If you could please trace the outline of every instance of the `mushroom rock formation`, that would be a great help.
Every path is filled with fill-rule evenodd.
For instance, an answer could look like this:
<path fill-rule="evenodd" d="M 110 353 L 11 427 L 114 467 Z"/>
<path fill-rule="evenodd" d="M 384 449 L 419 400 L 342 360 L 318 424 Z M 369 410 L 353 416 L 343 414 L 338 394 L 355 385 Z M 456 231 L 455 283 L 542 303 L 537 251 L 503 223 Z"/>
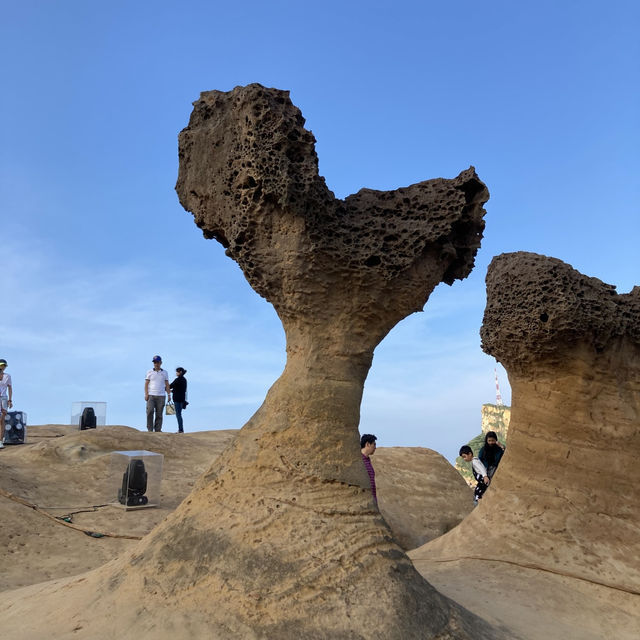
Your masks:
<path fill-rule="evenodd" d="M 469 274 L 481 239 L 487 190 L 472 167 L 453 179 L 435 179 L 386 193 L 365 189 L 341 201 L 335 198 L 319 175 L 313 135 L 304 128 L 304 119 L 285 92 L 254 84 L 227 92 L 207 91 L 196 101 L 188 126 L 180 133 L 178 197 L 207 238 L 216 238 L 239 265 L 253 288 L 273 304 L 286 330 L 287 364 L 260 408 L 198 482 L 190 496 L 129 555 L 93 573 L 92 585 L 100 590 L 90 605 L 93 621 L 115 601 L 122 603 L 115 616 L 121 628 L 144 634 L 189 630 L 193 637 L 248 638 L 495 638 L 498 634 L 484 622 L 441 595 L 420 576 L 393 537 L 372 499 L 358 441 L 359 406 L 374 348 L 398 321 L 423 307 L 434 287 L 441 281 L 451 284 Z M 47 607 L 37 598 L 39 617 Z"/>
<path fill-rule="evenodd" d="M 613 286 L 583 275 L 559 260 L 535 254 L 521 252 L 501 255 L 493 259 L 487 274 L 487 302 L 481 334 L 483 349 L 498 359 L 507 370 L 512 390 L 512 411 L 506 455 L 479 507 L 455 530 L 411 553 L 417 565 L 439 559 L 473 557 L 534 567 L 640 595 L 640 494 L 637 489 L 638 457 L 640 453 L 640 286 L 625 294 L 617 294 Z"/>

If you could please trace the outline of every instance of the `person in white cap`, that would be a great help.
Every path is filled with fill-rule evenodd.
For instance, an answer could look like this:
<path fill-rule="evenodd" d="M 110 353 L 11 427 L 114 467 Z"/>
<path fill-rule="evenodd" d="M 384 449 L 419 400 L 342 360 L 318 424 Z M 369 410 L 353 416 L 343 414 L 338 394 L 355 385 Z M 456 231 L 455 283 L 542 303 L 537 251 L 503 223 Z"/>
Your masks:
<path fill-rule="evenodd" d="M 4 447 L 3 441 L 5 432 L 5 419 L 8 409 L 13 407 L 12 398 L 12 383 L 11 376 L 5 372 L 7 365 L 7 361 L 4 359 L 0 359 L 0 449 Z"/>
<path fill-rule="evenodd" d="M 169 384 L 168 374 L 165 370 L 161 368 L 162 360 L 160 356 L 157 355 L 152 358 L 153 368 L 147 372 L 145 379 L 145 393 L 147 424 L 147 430 L 150 432 L 154 431 L 158 432 L 162 431 L 163 413 L 165 402 L 165 392 L 170 402 L 171 398 L 171 390 Z"/>

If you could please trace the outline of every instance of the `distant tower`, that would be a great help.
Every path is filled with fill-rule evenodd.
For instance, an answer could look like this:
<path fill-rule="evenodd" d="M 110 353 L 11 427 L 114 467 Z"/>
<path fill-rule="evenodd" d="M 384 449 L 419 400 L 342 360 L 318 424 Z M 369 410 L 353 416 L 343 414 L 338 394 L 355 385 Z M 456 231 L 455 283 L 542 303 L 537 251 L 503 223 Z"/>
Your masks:
<path fill-rule="evenodd" d="M 495 379 L 496 389 L 496 403 L 499 407 L 503 405 L 497 374 L 497 370 L 498 369 L 494 368 Z"/>

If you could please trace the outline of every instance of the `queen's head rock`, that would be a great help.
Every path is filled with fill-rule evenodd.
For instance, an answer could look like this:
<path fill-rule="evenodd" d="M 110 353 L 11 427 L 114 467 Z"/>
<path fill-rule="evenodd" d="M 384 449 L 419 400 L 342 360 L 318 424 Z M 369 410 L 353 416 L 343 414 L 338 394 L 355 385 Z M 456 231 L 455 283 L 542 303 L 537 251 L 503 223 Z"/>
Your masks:
<path fill-rule="evenodd" d="M 186 500 L 129 554 L 57 590 L 55 585 L 39 593 L 36 607 L 41 617 L 53 606 L 66 608 L 71 625 L 82 610 L 93 612 L 83 631 L 88 637 L 96 619 L 114 618 L 122 637 L 288 638 L 485 639 L 500 637 L 497 631 L 434 590 L 415 570 L 374 504 L 359 448 L 359 407 L 374 348 L 398 321 L 423 307 L 435 285 L 468 276 L 482 236 L 488 191 L 471 167 L 452 179 L 435 179 L 387 192 L 364 189 L 342 200 L 335 198 L 319 174 L 314 138 L 286 92 L 254 84 L 227 92 L 207 91 L 196 102 L 188 125 L 179 136 L 178 196 L 207 238 L 216 238 L 239 265 L 251 286 L 273 305 L 283 323 L 287 344 L 287 365 L 260 408 L 198 482 Z"/>
<path fill-rule="evenodd" d="M 188 126 L 180 134 L 180 171 L 176 189 L 184 207 L 192 212 L 205 237 L 219 239 L 229 256 L 237 262 L 253 288 L 273 304 L 287 331 L 288 349 L 294 349 L 307 339 L 332 352 L 352 356 L 369 351 L 397 322 L 411 312 L 421 310 L 434 286 L 443 281 L 449 284 L 469 274 L 484 230 L 483 205 L 490 195 L 471 167 L 452 180 L 434 179 L 391 191 L 364 189 L 342 200 L 336 198 L 319 175 L 314 135 L 304 128 L 305 120 L 286 92 L 254 84 L 228 92 L 206 91 L 195 104 Z"/>

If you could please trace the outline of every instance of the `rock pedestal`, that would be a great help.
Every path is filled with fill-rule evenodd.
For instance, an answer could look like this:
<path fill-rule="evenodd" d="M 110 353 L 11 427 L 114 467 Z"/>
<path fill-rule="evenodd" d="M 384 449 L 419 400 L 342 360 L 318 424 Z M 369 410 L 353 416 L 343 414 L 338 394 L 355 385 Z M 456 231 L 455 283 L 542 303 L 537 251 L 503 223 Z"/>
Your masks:
<path fill-rule="evenodd" d="M 227 92 L 203 92 L 179 141 L 180 172 L 176 189 L 182 203 L 208 238 L 216 238 L 239 265 L 253 288 L 273 304 L 286 330 L 287 365 L 259 409 L 180 507 L 127 557 L 90 577 L 101 598 L 93 602 L 93 616 L 103 615 L 109 603 L 120 602 L 120 625 L 143 633 L 167 632 L 182 624 L 196 637 L 229 638 L 398 638 L 497 638 L 487 625 L 437 593 L 419 574 L 394 540 L 373 501 L 359 450 L 358 425 L 362 389 L 377 344 L 399 320 L 423 307 L 435 285 L 468 276 L 481 239 L 487 190 L 471 167 L 452 180 L 436 179 L 386 193 L 365 189 L 343 200 L 336 199 L 318 174 L 315 140 L 286 92 L 252 85 Z"/>
<path fill-rule="evenodd" d="M 512 392 L 512 410 L 507 451 L 481 504 L 457 529 L 411 554 L 418 562 L 423 559 L 475 557 L 534 567 L 640 595 L 640 495 L 636 484 L 640 447 L 640 287 L 627 294 L 617 294 L 613 286 L 585 276 L 559 260 L 529 253 L 499 255 L 491 263 L 487 277 L 487 304 L 481 333 L 483 349 L 498 359 L 508 371 Z"/>

